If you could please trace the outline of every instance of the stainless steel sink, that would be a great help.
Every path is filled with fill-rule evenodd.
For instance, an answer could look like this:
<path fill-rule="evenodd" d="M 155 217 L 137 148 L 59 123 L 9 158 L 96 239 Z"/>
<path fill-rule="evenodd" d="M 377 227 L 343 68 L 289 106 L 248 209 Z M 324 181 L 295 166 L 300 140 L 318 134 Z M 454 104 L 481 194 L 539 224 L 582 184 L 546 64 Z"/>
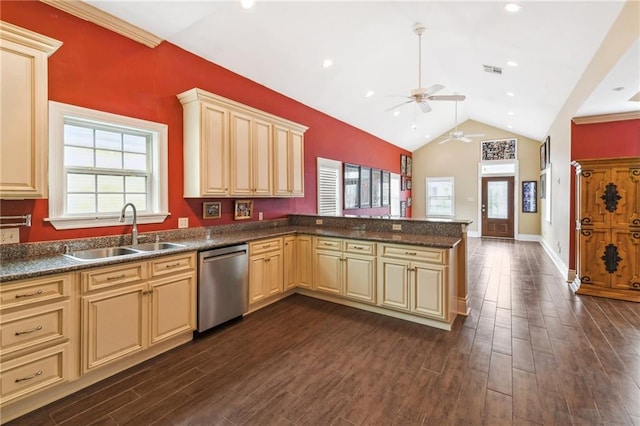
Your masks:
<path fill-rule="evenodd" d="M 150 243 L 138 244 L 134 246 L 131 246 L 132 249 L 145 252 L 152 251 L 157 251 L 185 247 L 185 245 L 175 243 L 161 242 L 156 242 L 154 243 Z"/>
<path fill-rule="evenodd" d="M 121 247 L 110 247 L 108 248 L 103 248 L 83 250 L 65 254 L 67 256 L 77 260 L 92 260 L 101 259 L 120 256 L 140 253 L 140 251 L 129 248 Z"/>

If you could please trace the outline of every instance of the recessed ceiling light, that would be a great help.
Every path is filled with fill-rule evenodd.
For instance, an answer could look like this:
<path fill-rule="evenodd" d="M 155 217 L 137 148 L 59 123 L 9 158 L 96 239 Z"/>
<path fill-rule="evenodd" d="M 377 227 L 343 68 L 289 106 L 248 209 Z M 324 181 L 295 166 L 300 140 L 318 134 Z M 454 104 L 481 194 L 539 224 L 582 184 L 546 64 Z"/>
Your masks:
<path fill-rule="evenodd" d="M 325 68 L 331 67 L 333 64 L 333 60 L 329 59 L 325 59 L 322 63 L 322 66 Z"/>
<path fill-rule="evenodd" d="M 515 95 L 515 93 L 513 92 L 506 92 L 506 95 L 512 97 L 516 96 Z"/>
<path fill-rule="evenodd" d="M 241 3 L 241 7 L 245 9 L 250 9 L 252 8 L 254 4 L 254 0 L 241 0 L 240 3 Z"/>
<path fill-rule="evenodd" d="M 374 95 L 376 93 L 372 90 L 368 90 L 370 91 L 367 91 L 365 96 L 368 97 L 370 97 Z"/>
<path fill-rule="evenodd" d="M 513 67 L 517 67 L 518 65 L 518 63 L 514 61 L 509 61 L 508 60 L 507 65 Z"/>
<path fill-rule="evenodd" d="M 427 138 L 430 138 L 431 135 L 430 134 L 426 134 L 425 137 L 425 138 L 429 139 Z"/>
<path fill-rule="evenodd" d="M 518 4 L 514 3 L 509 3 L 504 6 L 505 10 L 509 12 L 514 13 L 518 12 L 521 8 L 522 7 Z"/>
<path fill-rule="evenodd" d="M 400 111 L 395 111 L 393 114 L 394 116 L 398 116 L 400 113 Z"/>
<path fill-rule="evenodd" d="M 510 112 L 507 112 L 507 115 L 512 116 L 516 114 L 512 111 L 508 111 Z"/>
<path fill-rule="evenodd" d="M 506 126 L 510 129 L 511 129 L 514 127 L 511 125 Z"/>
<path fill-rule="evenodd" d="M 417 125 L 415 123 L 410 127 L 414 130 L 418 129 L 417 128 Z"/>

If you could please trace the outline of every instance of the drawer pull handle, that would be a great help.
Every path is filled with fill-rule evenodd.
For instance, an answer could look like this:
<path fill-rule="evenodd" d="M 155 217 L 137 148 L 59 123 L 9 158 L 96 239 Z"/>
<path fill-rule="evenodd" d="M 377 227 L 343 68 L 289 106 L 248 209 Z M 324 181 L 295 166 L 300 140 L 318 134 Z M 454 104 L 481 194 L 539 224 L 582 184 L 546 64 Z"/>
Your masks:
<path fill-rule="evenodd" d="M 181 266 L 181 264 L 179 263 L 176 263 L 172 264 L 168 264 L 164 267 L 167 268 L 172 268 Z"/>
<path fill-rule="evenodd" d="M 23 331 L 19 331 L 15 332 L 15 335 L 18 336 L 25 334 L 28 334 L 39 331 L 43 329 L 44 328 L 40 325 L 32 329 Z"/>
<path fill-rule="evenodd" d="M 272 245 L 270 244 L 265 244 L 261 247 L 264 248 L 268 248 Z"/>
<path fill-rule="evenodd" d="M 334 244 L 329 242 L 323 242 L 323 245 L 328 246 L 334 246 Z"/>
<path fill-rule="evenodd" d="M 142 294 L 144 295 L 152 294 L 153 293 L 153 289 L 147 291 L 143 291 Z"/>
<path fill-rule="evenodd" d="M 30 297 L 32 296 L 41 295 L 43 292 L 43 290 L 37 290 L 37 291 L 29 293 L 23 294 L 16 294 L 15 296 L 16 300 L 18 298 Z"/>
<path fill-rule="evenodd" d="M 110 276 L 106 278 L 108 282 L 109 281 L 119 279 L 125 278 L 127 276 L 124 274 L 120 274 L 122 275 L 114 276 Z"/>
<path fill-rule="evenodd" d="M 405 252 L 406 255 L 410 255 L 414 256 L 417 255 L 417 252 Z"/>
<path fill-rule="evenodd" d="M 265 258 L 265 262 L 270 262 L 271 258 Z"/>
<path fill-rule="evenodd" d="M 24 381 L 30 380 L 39 376 L 43 374 L 43 372 L 44 371 L 40 370 L 35 373 L 29 376 L 24 377 L 15 379 L 15 383 L 18 383 Z"/>
<path fill-rule="evenodd" d="M 366 247 L 360 246 L 352 246 L 353 249 L 364 250 L 365 248 Z"/>

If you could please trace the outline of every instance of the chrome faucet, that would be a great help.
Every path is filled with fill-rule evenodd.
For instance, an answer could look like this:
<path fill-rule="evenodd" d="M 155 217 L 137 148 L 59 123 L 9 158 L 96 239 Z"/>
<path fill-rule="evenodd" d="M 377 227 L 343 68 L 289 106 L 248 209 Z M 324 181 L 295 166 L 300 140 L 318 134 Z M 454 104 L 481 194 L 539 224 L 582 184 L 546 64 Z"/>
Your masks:
<path fill-rule="evenodd" d="M 122 207 L 121 215 L 119 221 L 124 223 L 125 217 L 125 212 L 128 206 L 132 206 L 131 207 L 133 211 L 132 232 L 132 245 L 137 245 L 138 243 L 137 217 L 137 213 L 135 205 L 132 203 L 127 203 Z"/>

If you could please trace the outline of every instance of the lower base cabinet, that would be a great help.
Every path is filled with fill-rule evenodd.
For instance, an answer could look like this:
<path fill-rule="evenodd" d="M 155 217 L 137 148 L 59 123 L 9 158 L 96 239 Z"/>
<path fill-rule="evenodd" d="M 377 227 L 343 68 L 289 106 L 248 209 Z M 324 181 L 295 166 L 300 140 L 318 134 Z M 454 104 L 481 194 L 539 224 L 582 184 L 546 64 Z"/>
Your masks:
<path fill-rule="evenodd" d="M 311 289 L 313 286 L 313 237 L 306 235 L 298 235 L 296 238 L 296 287 Z"/>
<path fill-rule="evenodd" d="M 274 239 L 264 240 L 253 242 L 249 244 L 249 305 L 254 305 L 283 292 L 284 281 L 283 268 L 283 238 L 276 238 Z"/>

